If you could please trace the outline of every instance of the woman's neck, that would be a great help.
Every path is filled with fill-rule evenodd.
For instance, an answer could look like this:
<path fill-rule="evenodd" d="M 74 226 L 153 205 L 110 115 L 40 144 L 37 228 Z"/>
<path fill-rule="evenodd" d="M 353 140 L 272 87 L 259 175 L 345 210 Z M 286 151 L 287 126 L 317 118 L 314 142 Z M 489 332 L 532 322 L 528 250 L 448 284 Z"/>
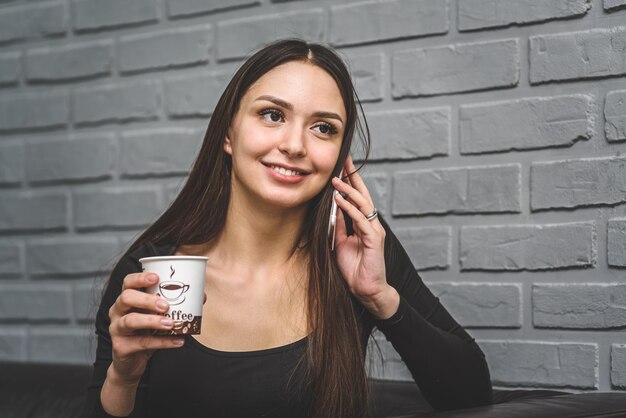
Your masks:
<path fill-rule="evenodd" d="M 306 207 L 290 208 L 282 208 L 273 206 L 243 202 L 232 195 L 224 227 L 211 249 L 211 257 L 214 262 L 226 269 L 231 270 L 235 269 L 243 274 L 253 276 L 262 276 L 273 271 L 282 271 L 294 262 L 293 249 L 299 236 L 300 229 L 306 215 Z"/>

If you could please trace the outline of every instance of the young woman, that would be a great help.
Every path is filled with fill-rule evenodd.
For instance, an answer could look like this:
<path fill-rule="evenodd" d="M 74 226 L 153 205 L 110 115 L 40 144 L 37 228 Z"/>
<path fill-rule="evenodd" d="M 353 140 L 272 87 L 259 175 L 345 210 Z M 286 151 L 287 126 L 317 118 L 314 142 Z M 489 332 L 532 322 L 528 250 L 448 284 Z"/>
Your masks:
<path fill-rule="evenodd" d="M 96 319 L 98 346 L 88 404 L 91 417 L 122 416 L 149 417 L 365 417 L 370 415 L 365 358 L 367 342 L 374 327 L 380 329 L 402 357 L 427 400 L 437 409 L 453 409 L 491 403 L 491 383 L 484 355 L 472 338 L 459 326 L 424 285 L 395 236 L 377 213 L 366 187 L 349 155 L 354 135 L 360 137 L 368 148 L 367 128 L 359 123 L 356 97 L 348 69 L 330 48 L 297 40 L 285 40 L 271 44 L 250 57 L 236 73 L 216 105 L 200 151 L 185 186 L 167 211 L 132 244 L 113 270 Z M 149 272 L 141 272 L 139 257 L 171 255 L 207 255 L 206 291 L 201 334 L 179 338 L 153 336 L 150 331 L 172 327 L 160 314 L 168 310 L 164 300 L 141 291 L 159 279 Z M 327 233 L 333 198 L 339 207 L 334 251 Z"/>

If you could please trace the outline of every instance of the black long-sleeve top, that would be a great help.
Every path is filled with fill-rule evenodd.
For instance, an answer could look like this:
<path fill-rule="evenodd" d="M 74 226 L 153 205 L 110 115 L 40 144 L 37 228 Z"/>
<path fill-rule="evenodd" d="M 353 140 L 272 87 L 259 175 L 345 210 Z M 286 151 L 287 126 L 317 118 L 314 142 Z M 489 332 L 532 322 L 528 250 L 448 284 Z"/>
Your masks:
<path fill-rule="evenodd" d="M 182 348 L 156 351 L 151 358 L 139 385 L 132 417 L 152 418 L 177 416 L 189 418 L 198 417 L 306 417 L 312 397 L 303 381 L 301 362 L 306 350 L 307 338 L 280 347 L 250 352 L 223 352 L 206 347 L 191 336 L 187 336 Z M 386 279 L 400 294 L 399 310 L 388 320 L 378 320 L 365 311 L 362 316 L 364 348 L 373 328 L 377 327 L 400 355 L 425 398 L 436 411 L 470 407 L 491 403 L 492 391 L 488 367 L 483 353 L 475 341 L 451 316 L 421 280 L 405 251 L 385 221 L 380 218 L 386 231 L 385 248 Z M 113 271 L 96 317 L 97 350 L 92 380 L 88 388 L 86 417 L 111 417 L 103 410 L 100 400 L 100 393 L 112 356 L 108 311 L 120 293 L 124 277 L 128 274 L 141 271 L 140 257 L 171 255 L 177 250 L 173 245 L 155 245 L 147 243 L 119 261 Z"/>

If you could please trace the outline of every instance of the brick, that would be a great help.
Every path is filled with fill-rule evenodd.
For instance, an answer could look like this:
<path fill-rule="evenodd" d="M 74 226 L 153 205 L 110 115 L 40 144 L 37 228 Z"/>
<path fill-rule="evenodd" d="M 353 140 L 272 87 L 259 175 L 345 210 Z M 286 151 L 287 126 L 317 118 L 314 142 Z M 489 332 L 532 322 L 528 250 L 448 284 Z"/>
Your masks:
<path fill-rule="evenodd" d="M 113 42 L 107 40 L 95 42 L 67 45 L 59 47 L 49 47 L 27 50 L 25 57 L 25 76 L 29 82 L 45 82 L 97 77 L 110 75 L 113 63 L 112 52 Z"/>
<path fill-rule="evenodd" d="M 553 0 L 549 1 L 539 0 L 460 0 L 458 4 L 458 27 L 460 31 L 474 30 L 486 28 L 507 26 L 515 24 L 536 23 L 556 19 L 584 16 L 591 7 L 589 0 Z"/>
<path fill-rule="evenodd" d="M 29 191 L 25 192 L 4 192 L 0 201 L 0 232 L 16 232 L 46 230 L 58 230 L 67 228 L 67 197 L 63 194 L 54 193 L 38 194 Z"/>
<path fill-rule="evenodd" d="M 519 164 L 497 166 L 483 166 L 467 168 L 455 168 L 435 170 L 424 170 L 397 172 L 394 177 L 392 212 L 395 215 L 420 215 L 438 213 L 480 213 L 519 212 L 521 183 L 520 174 L 521 168 Z"/>
<path fill-rule="evenodd" d="M 566 160 L 532 164 L 530 177 L 531 209 L 536 210 L 555 208 L 565 208 L 589 205 L 612 204 L 626 202 L 626 158 L 589 158 L 591 159 Z"/>
<path fill-rule="evenodd" d="M 21 275 L 23 271 L 22 268 L 23 262 L 22 249 L 19 243 L 5 243 L 0 245 L 0 277 L 9 276 L 17 276 Z"/>
<path fill-rule="evenodd" d="M 202 0 L 166 0 L 168 16 L 173 17 L 190 16 L 190 15 L 211 13 L 236 8 L 240 8 L 259 5 L 262 3 L 258 0 L 213 0 L 209 2 Z"/>
<path fill-rule="evenodd" d="M 24 152 L 21 144 L 8 144 L 6 145 L 0 145 L 0 185 L 9 185 L 16 184 L 22 181 L 23 175 L 22 170 L 24 158 Z"/>
<path fill-rule="evenodd" d="M 382 332 L 375 330 L 372 334 L 373 337 L 368 344 L 368 348 L 366 362 L 366 368 L 368 372 L 368 377 L 376 379 L 402 381 L 409 381 L 413 382 L 414 380 L 405 364 L 390 342 L 386 340 Z"/>
<path fill-rule="evenodd" d="M 539 327 L 573 329 L 606 329 L 626 326 L 626 284 L 594 283 L 592 284 L 534 284 L 532 290 L 533 326 Z"/>
<path fill-rule="evenodd" d="M 626 7 L 626 0 L 604 0 L 604 4 L 603 5 L 605 10 L 610 12 Z"/>
<path fill-rule="evenodd" d="M 76 329 L 72 328 L 44 329 L 36 329 L 31 331 L 28 342 L 28 355 L 29 361 L 48 363 L 81 364 L 87 365 L 93 362 L 94 358 L 95 337 L 90 327 Z"/>
<path fill-rule="evenodd" d="M 626 267 L 626 218 L 616 218 L 614 219 L 609 219 L 608 224 L 607 238 L 608 244 L 608 265 L 616 267 Z"/>
<path fill-rule="evenodd" d="M 70 289 L 68 285 L 39 283 L 33 284 L 14 284 L 0 283 L 0 321 L 24 321 L 47 322 L 67 322 L 70 317 L 68 306 Z"/>
<path fill-rule="evenodd" d="M 567 146 L 571 146 L 579 140 L 590 139 L 594 133 L 594 101 L 591 95 L 570 95 L 545 98 L 541 97 L 507 101 L 502 101 L 460 106 L 460 145 L 462 154 L 470 154 L 494 151 L 505 151 Z"/>
<path fill-rule="evenodd" d="M 74 103 L 73 112 L 75 122 L 79 124 L 88 124 L 110 122 L 123 122 L 137 120 L 157 120 L 159 108 L 159 84 L 154 81 L 141 81 L 132 83 L 102 85 L 97 87 L 90 87 L 77 89 L 74 94 Z"/>
<path fill-rule="evenodd" d="M 418 228 L 404 228 L 396 230 L 396 236 L 409 256 L 413 265 L 416 270 L 441 269 L 446 269 L 450 267 L 451 237 L 451 227 L 420 227 Z"/>
<path fill-rule="evenodd" d="M 460 237 L 460 256 L 461 270 L 500 270 L 507 271 L 556 269 L 570 267 L 592 267 L 595 263 L 595 232 L 593 223 L 570 223 L 568 224 L 536 225 L 517 225 L 462 227 Z"/>
<path fill-rule="evenodd" d="M 126 176 L 139 176 L 173 174 L 187 174 L 200 148 L 203 138 L 203 133 L 195 129 L 179 128 L 171 129 L 132 131 L 124 133 L 121 139 L 121 154 L 120 173 Z"/>
<path fill-rule="evenodd" d="M 623 46 L 626 41 L 626 26 L 600 29 L 551 35 L 536 36 L 530 37 L 530 84 L 535 84 L 559 80 L 568 80 L 609 76 L 626 74 L 626 62 L 623 58 L 624 53 Z"/>
<path fill-rule="evenodd" d="M 450 107 L 441 107 L 443 108 L 416 109 L 397 111 L 387 111 L 372 113 L 367 117 L 372 137 L 371 160 L 383 160 L 392 159 L 405 160 L 448 155 L 450 151 L 451 129 Z"/>
<path fill-rule="evenodd" d="M 101 300 L 103 287 L 107 279 L 104 279 L 97 282 L 90 280 L 85 281 L 85 283 L 75 284 L 73 287 L 72 299 L 73 298 L 74 317 L 77 321 L 92 324 L 95 320 L 96 314 Z"/>
<path fill-rule="evenodd" d="M 377 209 L 380 214 L 385 215 L 388 213 L 388 199 L 390 187 L 390 182 L 387 174 L 383 172 L 376 173 L 363 173 L 362 177 Z"/>
<path fill-rule="evenodd" d="M 115 140 L 113 134 L 97 134 L 81 138 L 69 139 L 56 138 L 45 142 L 29 143 L 26 147 L 26 176 L 29 182 L 44 182 L 64 180 L 80 181 L 110 179 L 113 170 L 114 146 Z"/>
<path fill-rule="evenodd" d="M 382 74 L 383 70 L 383 54 L 372 54 L 354 57 L 349 60 L 349 65 L 356 91 L 361 102 L 370 102 L 381 101 L 384 95 L 383 88 L 384 79 Z"/>
<path fill-rule="evenodd" d="M 566 387 L 584 389 L 598 389 L 598 348 L 596 344 L 554 343 L 506 341 L 484 341 L 479 344 L 485 353 L 491 374 L 492 383 L 496 386 L 514 386 L 531 387 L 535 386 L 552 387 Z"/>
<path fill-rule="evenodd" d="M 104 2 L 93 0 L 85 1 L 72 1 L 73 29 L 78 32 L 84 31 L 103 30 L 130 25 L 135 25 L 153 23 L 158 21 L 158 7 L 155 0 L 111 0 Z"/>
<path fill-rule="evenodd" d="M 74 199 L 74 206 L 75 226 L 80 229 L 92 229 L 142 227 L 146 226 L 158 216 L 160 212 L 158 205 L 158 198 L 156 189 L 138 188 L 127 188 L 110 188 L 93 191 L 84 191 L 76 192 Z"/>
<path fill-rule="evenodd" d="M 0 330 L 0 361 L 26 361 L 27 337 L 27 331 L 23 329 L 8 328 L 2 327 Z"/>
<path fill-rule="evenodd" d="M 8 94 L 0 96 L 0 132 L 5 131 L 47 128 L 50 129 L 63 127 L 68 124 L 69 114 L 69 98 L 67 93 L 63 91 L 48 91 L 46 92 L 20 94 Z"/>
<path fill-rule="evenodd" d="M 174 117 L 196 117 L 200 116 L 205 117 L 211 115 L 221 95 L 233 74 L 225 72 L 215 72 L 208 75 L 175 77 L 164 80 L 165 100 L 165 104 L 167 115 Z"/>
<path fill-rule="evenodd" d="M 609 141 L 619 141 L 626 140 L 626 90 L 619 91 L 612 91 L 607 93 L 605 101 L 604 113 L 605 115 L 605 129 L 606 139 Z"/>
<path fill-rule="evenodd" d="M 174 68 L 180 66 L 208 63 L 209 55 L 213 45 L 213 33 L 209 25 L 196 27 L 187 27 L 158 32 L 142 33 L 138 35 L 131 35 L 120 38 L 118 47 L 119 59 L 119 68 L 122 73 L 134 72 L 145 70 Z"/>
<path fill-rule="evenodd" d="M 405 97 L 416 97 L 510 87 L 516 86 L 519 81 L 519 50 L 518 39 L 491 42 L 447 45 L 442 47 L 432 47 L 400 51 L 393 54 L 392 59 L 392 96 L 397 99 Z"/>
<path fill-rule="evenodd" d="M 217 57 L 222 60 L 243 58 L 255 50 L 279 38 L 288 37 L 299 37 L 312 42 L 319 42 L 323 41 L 324 25 L 324 11 L 320 9 L 312 9 L 269 15 L 241 18 L 218 22 L 217 47 Z"/>
<path fill-rule="evenodd" d="M 48 2 L 43 4 L 22 6 L 8 7 L 0 11 L 0 42 L 9 42 L 42 37 L 61 35 L 66 32 L 67 24 L 65 16 L 65 5 L 61 2 Z"/>
<path fill-rule="evenodd" d="M 349 45 L 386 40 L 448 33 L 448 9 L 446 0 L 380 0 L 354 3 L 343 5 L 332 6 L 330 13 L 330 40 L 333 45 Z"/>
<path fill-rule="evenodd" d="M 439 298 L 442 304 L 450 313 L 453 317 L 458 319 L 463 327 L 472 328 L 522 328 L 521 285 L 517 284 L 485 283 L 443 283 L 437 282 L 427 285 L 433 294 Z"/>
<path fill-rule="evenodd" d="M 28 243 L 26 251 L 28 272 L 32 276 L 51 276 L 85 274 L 99 273 L 111 271 L 113 262 L 119 251 L 117 239 L 110 237 L 65 237 L 61 238 L 32 240 Z"/>
<path fill-rule="evenodd" d="M 19 80 L 18 76 L 19 72 L 19 68 L 20 52 L 13 52 L 11 53 L 0 54 L 0 85 L 4 86 L 17 85 Z"/>
<path fill-rule="evenodd" d="M 626 344 L 611 344 L 611 383 L 614 389 L 626 389 Z"/>

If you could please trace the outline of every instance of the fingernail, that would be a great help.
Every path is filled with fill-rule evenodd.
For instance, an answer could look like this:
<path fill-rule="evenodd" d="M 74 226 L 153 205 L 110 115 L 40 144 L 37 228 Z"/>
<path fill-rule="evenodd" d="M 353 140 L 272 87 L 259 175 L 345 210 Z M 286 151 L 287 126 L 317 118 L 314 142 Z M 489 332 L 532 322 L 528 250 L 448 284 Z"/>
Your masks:
<path fill-rule="evenodd" d="M 156 305 L 158 308 L 163 309 L 163 310 L 168 309 L 169 306 L 168 303 L 163 300 L 157 300 Z"/>
<path fill-rule="evenodd" d="M 178 346 L 182 346 L 184 343 L 184 339 L 180 338 L 176 338 L 173 340 L 173 344 Z"/>
<path fill-rule="evenodd" d="M 160 320 L 161 324 L 165 326 L 169 326 L 173 325 L 173 320 L 169 318 L 164 318 Z"/>
<path fill-rule="evenodd" d="M 147 276 L 147 278 L 148 282 L 153 283 L 154 283 L 158 280 L 158 276 L 154 274 L 151 274 Z"/>

